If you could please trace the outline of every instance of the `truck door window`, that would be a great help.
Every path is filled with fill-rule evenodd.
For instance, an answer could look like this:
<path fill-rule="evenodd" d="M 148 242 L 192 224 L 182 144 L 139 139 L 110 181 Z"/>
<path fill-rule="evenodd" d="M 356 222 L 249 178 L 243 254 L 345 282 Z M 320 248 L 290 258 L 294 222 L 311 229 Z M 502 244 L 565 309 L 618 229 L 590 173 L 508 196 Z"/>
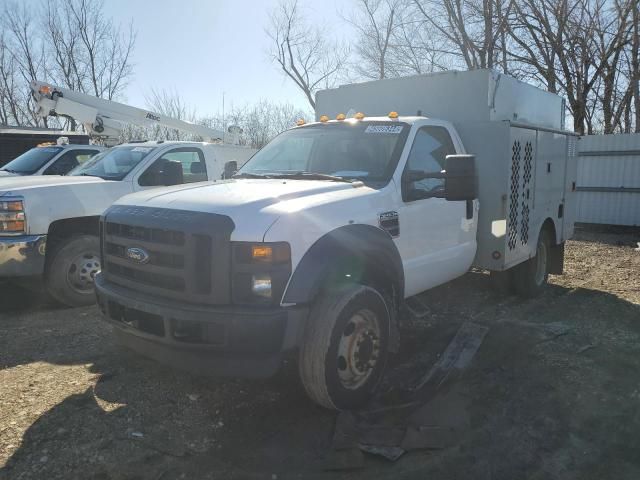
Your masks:
<path fill-rule="evenodd" d="M 93 156 L 100 152 L 96 150 L 70 150 L 59 158 L 42 173 L 45 175 L 65 175 L 73 169 L 84 163 Z"/>
<path fill-rule="evenodd" d="M 432 126 L 426 126 L 419 129 L 414 140 L 406 165 L 405 170 L 413 170 L 432 173 L 438 172 L 444 169 L 446 156 L 456 153 L 452 140 L 448 132 L 444 127 Z M 427 197 L 431 194 L 444 188 L 444 179 L 424 179 L 419 181 L 404 184 L 403 188 L 407 187 L 415 192 L 421 192 Z"/>
<path fill-rule="evenodd" d="M 183 175 L 183 183 L 192 183 L 206 181 L 208 180 L 206 165 L 203 152 L 200 149 L 191 147 L 185 147 L 172 150 L 164 154 L 149 167 L 139 178 L 139 185 L 144 186 L 160 186 L 164 185 L 163 172 L 164 165 L 168 162 L 176 162 L 181 164 Z"/>

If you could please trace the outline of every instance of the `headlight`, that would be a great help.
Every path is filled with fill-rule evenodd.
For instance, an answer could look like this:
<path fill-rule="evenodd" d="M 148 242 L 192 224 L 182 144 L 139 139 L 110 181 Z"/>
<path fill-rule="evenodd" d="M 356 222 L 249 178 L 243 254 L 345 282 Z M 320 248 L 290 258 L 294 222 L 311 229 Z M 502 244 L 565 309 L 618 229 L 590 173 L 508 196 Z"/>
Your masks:
<path fill-rule="evenodd" d="M 234 304 L 275 304 L 279 303 L 291 273 L 291 256 L 289 243 L 283 242 L 263 243 L 233 242 L 232 247 L 232 272 L 233 277 L 232 284 L 232 295 Z"/>
<path fill-rule="evenodd" d="M 14 198 L 10 198 L 4 199 L 0 198 L 0 234 L 15 235 L 24 234 L 26 231 L 26 221 L 24 209 L 24 202 L 22 199 Z"/>

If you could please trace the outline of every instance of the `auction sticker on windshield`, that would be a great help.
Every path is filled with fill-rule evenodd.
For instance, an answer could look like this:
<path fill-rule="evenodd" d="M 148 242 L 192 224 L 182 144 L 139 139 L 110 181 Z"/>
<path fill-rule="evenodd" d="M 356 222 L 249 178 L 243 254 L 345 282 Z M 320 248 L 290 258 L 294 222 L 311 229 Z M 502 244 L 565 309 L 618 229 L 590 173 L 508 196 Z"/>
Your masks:
<path fill-rule="evenodd" d="M 152 148 L 154 147 L 136 147 L 131 151 L 134 152 L 140 152 L 147 153 L 154 149 Z"/>
<path fill-rule="evenodd" d="M 402 132 L 403 126 L 399 125 L 370 125 L 365 129 L 365 133 L 380 134 L 398 134 Z"/>

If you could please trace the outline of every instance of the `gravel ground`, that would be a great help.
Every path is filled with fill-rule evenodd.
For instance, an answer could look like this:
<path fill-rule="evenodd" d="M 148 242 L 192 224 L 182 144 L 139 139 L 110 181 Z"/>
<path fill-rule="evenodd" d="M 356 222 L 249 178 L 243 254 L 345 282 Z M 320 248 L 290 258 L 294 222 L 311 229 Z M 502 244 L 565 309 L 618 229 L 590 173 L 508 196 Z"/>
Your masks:
<path fill-rule="evenodd" d="M 348 472 L 326 472 L 336 415 L 309 402 L 297 380 L 295 362 L 291 359 L 275 378 L 262 382 L 205 378 L 165 369 L 113 345 L 108 327 L 100 320 L 97 308 L 60 309 L 27 292 L 4 284 L 0 290 L 0 479 L 172 479 L 176 478 L 237 479 L 337 478 L 441 479 L 636 479 L 640 477 L 640 252 L 636 248 L 640 232 L 579 230 L 566 249 L 565 275 L 551 277 L 551 284 L 539 299 L 525 301 L 492 293 L 486 274 L 474 273 L 420 296 L 430 312 L 423 320 L 407 319 L 401 352 L 391 360 L 384 399 L 393 401 L 393 385 L 407 378 L 418 378 L 430 368 L 466 319 L 490 328 L 470 369 L 416 412 L 439 425 L 455 426 L 460 435 L 445 448 L 407 453 L 395 464 L 366 454 L 362 468 Z"/>

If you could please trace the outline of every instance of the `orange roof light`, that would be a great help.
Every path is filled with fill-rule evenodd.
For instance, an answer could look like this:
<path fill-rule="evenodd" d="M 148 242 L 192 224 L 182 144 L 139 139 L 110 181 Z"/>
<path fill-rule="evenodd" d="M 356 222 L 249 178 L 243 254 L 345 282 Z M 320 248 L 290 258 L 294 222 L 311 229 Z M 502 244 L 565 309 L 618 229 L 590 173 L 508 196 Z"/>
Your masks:
<path fill-rule="evenodd" d="M 52 92 L 52 90 L 50 86 L 46 85 L 42 85 L 39 89 L 39 93 L 45 95 L 50 95 Z"/>
<path fill-rule="evenodd" d="M 355 114 L 354 118 L 356 118 L 358 120 L 363 120 L 361 119 L 365 118 L 365 114 L 361 112 L 359 112 Z"/>
<path fill-rule="evenodd" d="M 301 119 L 298 119 L 296 123 L 297 126 L 301 126 L 305 125 L 306 122 L 305 121 L 302 117 Z"/>
<path fill-rule="evenodd" d="M 272 247 L 268 246 L 262 246 L 254 245 L 252 248 L 252 256 L 254 260 L 261 260 L 270 261 L 273 255 Z"/>
<path fill-rule="evenodd" d="M 329 117 L 327 115 L 324 115 L 320 116 L 320 122 L 323 122 L 324 123 L 329 121 Z"/>
<path fill-rule="evenodd" d="M 395 111 L 391 111 L 388 115 L 389 118 L 392 119 L 397 119 L 399 116 L 398 112 Z"/>
<path fill-rule="evenodd" d="M 336 120 L 341 121 L 345 120 L 346 116 L 344 113 L 341 113 L 336 116 Z"/>

